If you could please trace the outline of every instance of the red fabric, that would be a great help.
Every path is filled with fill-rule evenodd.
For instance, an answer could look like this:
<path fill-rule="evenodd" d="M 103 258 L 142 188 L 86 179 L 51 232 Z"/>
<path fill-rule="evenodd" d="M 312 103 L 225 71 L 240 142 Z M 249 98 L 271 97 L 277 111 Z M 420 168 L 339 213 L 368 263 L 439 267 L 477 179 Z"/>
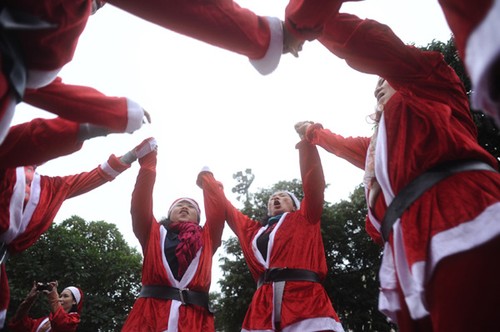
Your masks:
<path fill-rule="evenodd" d="M 477 143 L 476 130 L 470 114 L 468 100 L 462 84 L 452 68 L 445 63 L 441 54 L 421 51 L 411 46 L 407 46 L 386 26 L 372 20 L 362 20 L 352 15 L 340 14 L 328 23 L 320 40 L 331 51 L 359 71 L 378 75 L 386 79 L 396 92 L 385 106 L 377 138 L 376 161 L 377 180 L 383 188 L 370 218 L 373 227 L 379 224 L 387 205 L 399 191 L 418 175 L 433 167 L 447 162 L 472 159 L 482 161 L 496 168 L 498 162 Z M 390 244 L 393 257 L 384 256 L 381 271 L 381 281 L 397 277 L 409 308 L 426 308 L 424 299 L 428 278 L 439 271 L 439 260 L 455 253 L 479 246 L 488 238 L 496 236 L 499 231 L 494 215 L 500 214 L 500 177 L 499 173 L 474 171 L 461 173 L 440 182 L 420 197 L 401 218 L 397 247 L 393 240 L 395 232 L 392 233 Z M 492 269 L 484 267 L 483 271 L 477 271 L 478 275 L 488 274 Z M 489 224 L 491 229 L 486 233 L 481 225 Z M 414 315 L 421 315 L 422 311 L 414 310 Z M 395 305 L 391 297 L 387 297 L 390 304 Z M 387 290 L 382 286 L 383 295 Z"/>
<path fill-rule="evenodd" d="M 321 163 L 317 149 L 312 145 L 304 141 L 298 144 L 301 174 L 303 183 L 304 197 L 301 203 L 301 208 L 297 211 L 288 213 L 274 228 L 271 234 L 269 243 L 270 253 L 265 261 L 256 247 L 256 239 L 267 227 L 243 214 L 228 201 L 226 203 L 226 219 L 229 226 L 237 236 L 247 264 L 253 277 L 256 282 L 266 268 L 281 267 L 304 269 L 316 272 L 322 280 L 327 275 L 327 267 L 323 243 L 321 235 L 320 220 L 323 208 L 325 183 Z M 318 330 L 331 330 L 340 331 L 341 327 L 337 315 L 325 290 L 320 283 L 298 282 L 287 282 L 284 289 L 281 320 L 281 327 L 285 328 L 309 319 L 329 318 L 331 323 Z M 257 289 L 250 304 L 242 328 L 252 331 L 273 330 L 273 284 L 265 284 Z"/>
<path fill-rule="evenodd" d="M 144 257 L 142 279 L 142 285 L 164 285 L 185 288 L 202 292 L 208 292 L 211 284 L 212 256 L 220 245 L 225 216 L 223 207 L 224 201 L 222 190 L 212 174 L 207 172 L 200 174 L 204 197 L 204 208 L 206 215 L 206 221 L 202 228 L 202 239 L 203 243 L 198 261 L 193 261 L 183 277 L 180 281 L 175 279 L 168 264 L 164 265 L 165 257 L 162 247 L 166 234 L 165 228 L 159 224 L 153 215 L 153 199 L 152 194 L 156 176 L 156 152 L 153 152 L 138 160 L 141 166 L 132 196 L 131 209 L 133 231 L 140 243 Z M 206 332 L 214 331 L 214 317 L 207 309 L 190 305 L 180 305 L 175 313 L 170 310 L 176 310 L 177 301 L 148 298 L 138 298 L 135 302 L 131 311 L 122 329 L 123 332 L 134 332 L 139 331 L 152 332 L 163 331 L 168 328 L 176 329 L 167 325 L 173 313 L 172 324 L 175 324 L 179 332 Z"/>
<path fill-rule="evenodd" d="M 36 119 L 14 126 L 10 128 L 5 140 L 0 146 L 0 168 L 4 169 L 9 168 L 26 165 L 39 165 L 49 160 L 75 152 L 81 149 L 83 143 L 77 138 L 79 127 L 77 123 L 60 118 L 50 119 Z"/>
<path fill-rule="evenodd" d="M 30 31 L 20 30 L 17 34 L 17 40 L 20 46 L 23 56 L 24 63 L 28 69 L 44 70 L 54 70 L 62 67 L 72 60 L 80 35 L 83 31 L 86 25 L 91 12 L 92 0 L 52 0 L 48 1 L 30 0 L 5 0 L 4 3 L 7 7 L 23 11 L 55 25 L 55 28 Z"/>
<path fill-rule="evenodd" d="M 51 313 L 48 317 L 50 322 L 51 332 L 70 332 L 77 331 L 78 326 L 80 322 L 80 315 L 77 313 L 67 313 L 60 307 L 55 313 Z M 43 322 L 47 317 L 33 318 L 25 316 L 21 319 L 16 321 L 11 320 L 8 325 L 9 331 L 18 332 L 36 332 Z"/>
<path fill-rule="evenodd" d="M 143 0 L 139 2 L 134 0 L 110 0 L 109 3 L 141 18 L 173 31 L 228 50 L 244 55 L 252 59 L 260 59 L 266 54 L 270 41 L 270 30 L 266 19 L 255 14 L 249 10 L 241 7 L 234 1 L 216 1 L 212 2 L 198 1 L 168 0 Z"/>
<path fill-rule="evenodd" d="M 128 119 L 128 112 L 127 99 L 124 97 L 110 97 L 91 87 L 67 84 L 63 82 L 61 78 L 57 77 L 54 81 L 44 87 L 36 89 L 26 89 L 23 102 L 57 115 L 63 118 L 79 123 L 90 123 L 108 128 L 113 132 L 120 133 L 124 132 L 127 127 Z"/>
<path fill-rule="evenodd" d="M 467 0 L 438 0 L 441 6 L 449 26 L 453 34 L 457 48 L 461 57 L 465 57 L 465 47 L 468 38 L 473 31 L 482 21 L 487 14 L 492 5 L 494 0 L 484 0 L 472 2 Z"/>
<path fill-rule="evenodd" d="M 66 199 L 80 195 L 92 190 L 104 184 L 113 179 L 113 178 L 103 172 L 99 166 L 91 171 L 74 175 L 49 177 L 50 176 L 40 176 L 40 191 L 38 203 L 28 203 L 33 205 L 34 210 L 29 220 L 26 229 L 21 233 L 16 235 L 8 245 L 9 252 L 13 254 L 19 253 L 25 250 L 35 243 L 39 238 L 51 225 L 60 207 Z M 10 168 L 8 169 L 0 169 L 0 236 L 3 236 L 9 229 L 11 221 L 19 224 L 21 220 L 11 220 L 11 211 L 21 211 L 19 218 L 24 218 L 26 211 L 21 209 L 24 203 L 24 193 L 21 199 L 14 195 L 14 189 L 16 185 L 24 187 L 24 183 L 17 184 L 16 168 Z M 0 276 L 0 293 L 0 304 L 8 304 L 9 300 L 9 293 L 6 273 Z M 110 160 L 117 157 L 111 156 Z M 34 191 L 32 182 L 32 193 Z M 24 172 L 24 167 L 21 167 Z"/>
<path fill-rule="evenodd" d="M 176 256 L 179 264 L 178 273 L 179 277 L 183 276 L 187 268 L 192 261 L 199 249 L 203 245 L 202 236 L 202 228 L 195 222 L 179 222 L 170 224 L 168 228 L 177 232 L 178 232 L 178 238 L 180 241 L 176 249 Z"/>

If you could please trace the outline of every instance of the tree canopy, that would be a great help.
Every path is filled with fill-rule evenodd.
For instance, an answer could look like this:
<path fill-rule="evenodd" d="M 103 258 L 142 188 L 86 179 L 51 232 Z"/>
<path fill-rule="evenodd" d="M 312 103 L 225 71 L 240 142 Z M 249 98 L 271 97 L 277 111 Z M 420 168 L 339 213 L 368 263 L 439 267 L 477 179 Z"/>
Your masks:
<path fill-rule="evenodd" d="M 59 282 L 58 292 L 70 285 L 80 287 L 84 293 L 83 308 L 79 331 L 117 331 L 122 325 L 138 294 L 141 278 L 142 256 L 136 249 L 129 246 L 115 225 L 101 221 L 87 222 L 76 215 L 58 224 L 54 224 L 34 245 L 24 252 L 10 258 L 7 267 L 11 292 L 11 299 L 7 319 L 13 315 L 21 301 L 26 297 L 34 281 L 46 282 L 55 280 Z M 42 317 L 49 313 L 47 302 L 41 295 L 30 311 L 30 317 Z"/>

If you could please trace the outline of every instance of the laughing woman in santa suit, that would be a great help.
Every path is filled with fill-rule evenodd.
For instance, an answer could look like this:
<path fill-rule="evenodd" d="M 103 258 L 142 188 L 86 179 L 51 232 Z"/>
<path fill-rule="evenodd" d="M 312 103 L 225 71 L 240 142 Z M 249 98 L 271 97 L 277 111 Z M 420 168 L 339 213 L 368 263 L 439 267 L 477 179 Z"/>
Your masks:
<path fill-rule="evenodd" d="M 10 320 L 8 325 L 9 331 L 16 332 L 70 332 L 77 331 L 83 306 L 83 293 L 80 288 L 73 286 L 67 286 L 59 295 L 57 289 L 58 283 L 55 281 L 47 284 L 43 290 L 39 288 L 40 284 L 34 283 L 32 288 L 27 296 L 19 306 L 15 314 Z M 33 318 L 29 316 L 29 310 L 40 294 L 45 295 L 48 301 L 50 310 L 49 316 L 37 318 Z"/>
<path fill-rule="evenodd" d="M 167 212 L 167 218 L 159 221 L 153 216 L 153 189 L 156 177 L 157 148 L 155 139 L 151 138 L 145 141 L 138 160 L 141 167 L 132 196 L 131 209 L 133 231 L 141 245 L 144 258 L 142 274 L 142 289 L 121 331 L 132 332 L 141 331 L 148 332 L 167 331 L 190 332 L 206 332 L 215 331 L 214 317 L 209 308 L 208 294 L 211 282 L 212 257 L 221 243 L 221 238 L 224 225 L 224 198 L 221 185 L 215 179 L 209 170 L 205 169 L 198 175 L 197 184 L 203 189 L 206 220 L 203 226 L 200 225 L 201 213 L 198 203 L 193 198 L 183 197 L 174 200 Z"/>
<path fill-rule="evenodd" d="M 307 332 L 328 331 L 343 332 L 343 328 L 322 283 L 327 273 L 327 267 L 321 231 L 321 216 L 323 209 L 325 183 L 320 158 L 316 147 L 305 141 L 297 143 L 299 154 L 304 196 L 301 203 L 292 192 L 278 191 L 272 194 L 268 202 L 268 219 L 264 224 L 241 213 L 226 199 L 226 221 L 238 238 L 247 264 L 256 283 L 257 287 L 243 322 L 242 331 L 248 332 L 267 331 Z"/>

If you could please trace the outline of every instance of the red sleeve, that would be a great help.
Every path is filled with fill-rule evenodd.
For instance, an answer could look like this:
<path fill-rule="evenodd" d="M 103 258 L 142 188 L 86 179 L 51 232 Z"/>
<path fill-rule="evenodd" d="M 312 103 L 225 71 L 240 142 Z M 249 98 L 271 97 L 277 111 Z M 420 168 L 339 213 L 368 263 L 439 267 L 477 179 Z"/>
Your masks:
<path fill-rule="evenodd" d="M 465 91 L 459 78 L 443 59 L 443 55 L 439 52 L 423 51 L 413 46 L 406 45 L 394 33 L 389 27 L 374 20 L 367 19 L 363 20 L 353 15 L 342 13 L 329 19 L 324 28 L 323 33 L 319 40 L 326 48 L 339 57 L 346 60 L 348 65 L 361 72 L 377 75 L 386 79 L 393 88 L 399 91 L 406 89 L 408 94 L 413 94 L 453 104 L 455 99 L 464 99 Z"/>
<path fill-rule="evenodd" d="M 322 124 L 314 124 L 308 128 L 306 136 L 307 140 L 312 144 L 319 145 L 327 151 L 334 154 L 339 157 L 344 159 L 359 168 L 364 170 L 367 152 L 370 142 L 370 138 L 366 137 L 350 137 L 344 138 L 343 136 L 333 133 L 327 129 L 323 129 Z"/>
<path fill-rule="evenodd" d="M 150 231 L 153 224 L 156 221 L 153 215 L 153 190 L 156 178 L 156 174 L 157 152 L 152 152 L 138 160 L 141 167 L 138 174 L 134 190 L 132 194 L 131 207 L 132 224 L 134 233 L 141 244 L 143 251 L 147 247 Z"/>
<path fill-rule="evenodd" d="M 61 156 L 67 155 L 79 150 L 82 146 L 82 142 L 78 140 L 78 124 L 70 121 L 59 118 L 51 119 L 41 119 L 37 118 L 29 122 L 17 125 L 11 127 L 4 141 L 0 146 L 0 168 L 9 168 L 27 165 L 36 165 Z"/>
<path fill-rule="evenodd" d="M 328 18 L 337 14 L 344 0 L 290 0 L 285 11 L 285 24 L 287 29 L 299 39 L 312 40 L 320 36 L 324 25 Z"/>
<path fill-rule="evenodd" d="M 213 246 L 214 253 L 221 244 L 221 239 L 225 221 L 225 210 L 224 206 L 225 202 L 225 198 L 221 184 L 214 178 L 212 173 L 208 172 L 202 172 L 199 176 L 202 185 L 204 197 L 204 202 L 206 218 L 205 228 L 208 228 Z"/>
<path fill-rule="evenodd" d="M 89 172 L 84 172 L 73 175 L 54 177 L 42 176 L 44 180 L 50 182 L 50 184 L 55 190 L 64 186 L 68 187 L 66 199 L 68 199 L 88 192 L 110 181 L 114 180 L 114 178 L 122 172 L 130 167 L 129 165 L 120 162 L 120 161 L 115 155 L 111 155 L 106 162 Z"/>
<path fill-rule="evenodd" d="M 80 322 L 80 315 L 77 313 L 66 313 L 62 307 L 59 308 L 55 313 L 51 313 L 49 317 L 50 317 L 51 326 L 52 330 L 61 331 L 67 331 L 69 332 L 76 331 Z"/>
<path fill-rule="evenodd" d="M 174 1 L 152 0 L 110 0 L 109 3 L 143 19 L 173 31 L 234 52 L 245 55 L 251 59 L 261 59 L 265 55 L 271 38 L 269 24 L 265 18 L 257 15 L 249 10 L 241 7 L 235 1 Z"/>
<path fill-rule="evenodd" d="M 43 318 L 37 319 L 33 319 L 27 316 L 23 316 L 22 318 L 17 320 L 11 319 L 8 324 L 9 331 L 16 332 L 25 332 L 36 331 L 36 327 L 37 328 L 39 323 L 43 320 Z"/>
<path fill-rule="evenodd" d="M 325 183 L 323 171 L 319 154 L 317 148 L 313 145 L 306 141 L 304 139 L 296 145 L 299 151 L 300 166 L 304 195 L 299 212 L 303 214 L 310 223 L 316 223 L 320 221 L 321 215 L 323 210 L 324 198 Z"/>
<path fill-rule="evenodd" d="M 97 90 L 90 87 L 66 84 L 58 77 L 53 82 L 48 85 L 38 89 L 27 89 L 23 101 L 31 105 L 55 114 L 72 121 L 80 123 L 91 123 L 97 125 L 106 127 L 117 132 L 124 132 L 127 127 L 128 117 L 128 112 L 127 99 L 123 97 L 108 97 Z"/>

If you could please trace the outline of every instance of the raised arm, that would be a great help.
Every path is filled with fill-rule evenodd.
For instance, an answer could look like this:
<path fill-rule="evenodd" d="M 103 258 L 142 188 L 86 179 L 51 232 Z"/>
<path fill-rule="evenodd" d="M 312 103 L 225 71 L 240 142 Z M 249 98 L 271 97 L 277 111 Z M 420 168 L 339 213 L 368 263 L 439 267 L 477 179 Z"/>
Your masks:
<path fill-rule="evenodd" d="M 225 218 L 225 197 L 222 184 L 216 180 L 208 168 L 204 168 L 198 176 L 197 183 L 203 190 L 206 221 L 204 227 L 209 229 L 210 236 L 212 240 L 213 254 L 221 244 L 222 233 L 224 228 Z"/>
<path fill-rule="evenodd" d="M 370 142 L 370 137 L 350 137 L 344 138 L 343 136 L 333 133 L 329 129 L 324 129 L 322 125 L 318 123 L 314 123 L 308 121 L 296 123 L 296 129 L 300 137 L 315 145 L 319 145 L 327 151 L 334 154 L 339 157 L 344 159 L 360 169 L 365 169 L 366 156 Z"/>
<path fill-rule="evenodd" d="M 353 68 L 361 72 L 378 75 L 388 80 L 395 89 L 399 89 L 398 83 L 403 85 L 408 83 L 427 79 L 433 72 L 435 66 L 442 61 L 442 56 L 434 52 L 425 53 L 414 47 L 405 45 L 394 33 L 389 27 L 374 20 L 362 19 L 350 14 L 341 13 L 330 18 L 325 24 L 322 36 L 317 39 L 333 53 L 347 62 Z"/>
<path fill-rule="evenodd" d="M 132 224 L 134 233 L 144 249 L 146 247 L 152 225 L 156 221 L 153 215 L 153 199 L 152 195 L 156 177 L 157 149 L 157 144 L 155 138 L 149 138 L 141 143 L 138 147 L 131 152 L 132 156 L 138 158 L 140 166 L 139 174 L 138 174 L 134 190 L 132 194 L 131 207 Z"/>
<path fill-rule="evenodd" d="M 325 183 L 323 171 L 319 154 L 317 148 L 313 145 L 303 139 L 296 146 L 299 151 L 299 159 L 304 195 L 299 212 L 304 215 L 307 220 L 312 223 L 319 222 L 323 210 Z"/>
<path fill-rule="evenodd" d="M 123 97 L 113 97 L 107 96 L 93 88 L 85 86 L 74 85 L 63 83 L 61 78 L 58 77 L 48 85 L 38 89 L 27 89 L 23 101 L 31 105 L 58 115 L 63 118 L 80 123 L 89 123 L 107 128 L 110 133 L 121 133 L 126 132 L 131 133 L 140 128 L 145 120 L 148 120 L 145 112 L 142 107 L 133 100 Z"/>

